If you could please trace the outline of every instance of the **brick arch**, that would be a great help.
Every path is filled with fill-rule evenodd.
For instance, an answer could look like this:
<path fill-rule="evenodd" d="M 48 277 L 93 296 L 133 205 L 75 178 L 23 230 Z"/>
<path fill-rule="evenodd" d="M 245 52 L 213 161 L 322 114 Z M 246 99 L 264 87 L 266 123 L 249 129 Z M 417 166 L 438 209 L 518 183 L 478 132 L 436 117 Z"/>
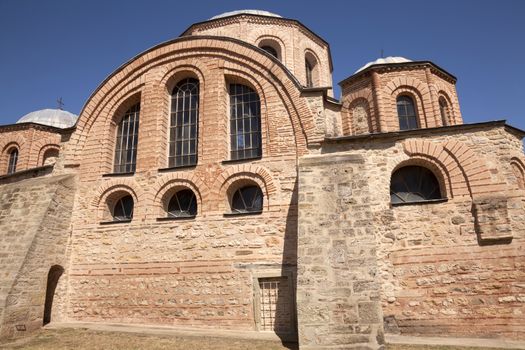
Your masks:
<path fill-rule="evenodd" d="M 193 191 L 197 197 L 198 203 L 198 214 L 202 212 L 203 199 L 208 199 L 210 196 L 210 190 L 202 180 L 198 176 L 193 173 L 183 173 L 175 172 L 177 173 L 172 173 L 157 180 L 151 192 L 153 197 L 152 202 L 155 208 L 154 212 L 159 217 L 165 216 L 165 210 L 163 200 L 166 194 L 176 187 L 184 187 Z"/>
<path fill-rule="evenodd" d="M 525 190 L 525 163 L 521 158 L 521 157 L 516 156 L 511 158 L 511 165 L 512 169 L 517 181 L 518 188 L 522 190 Z"/>
<path fill-rule="evenodd" d="M 427 158 L 440 165 L 444 170 L 450 179 L 451 187 L 451 192 L 453 196 L 462 196 L 467 195 L 473 197 L 496 191 L 496 189 L 491 178 L 490 171 L 479 158 L 468 146 L 461 142 L 454 140 L 439 144 L 423 140 L 409 140 L 404 143 L 404 151 L 410 156 L 418 156 Z"/>
<path fill-rule="evenodd" d="M 244 181 L 250 181 L 259 185 L 263 193 L 264 199 L 264 208 L 269 211 L 270 205 L 270 201 L 277 192 L 277 188 L 275 184 L 272 176 L 266 168 L 253 164 L 239 164 L 228 168 L 219 176 L 212 186 L 212 190 L 219 201 L 219 209 L 223 211 L 227 211 L 229 200 L 228 195 L 228 191 L 233 184 Z"/>
<path fill-rule="evenodd" d="M 447 98 L 450 104 L 450 108 L 452 120 L 450 121 L 454 124 L 458 124 L 460 122 L 459 111 L 459 102 L 457 98 L 457 94 L 453 91 L 451 91 L 450 87 L 440 81 L 434 81 L 430 86 L 430 91 L 436 98 L 436 110 L 439 111 L 439 106 L 438 99 L 441 93 Z"/>
<path fill-rule="evenodd" d="M 400 86 L 392 93 L 391 97 L 391 101 L 390 105 L 395 106 L 396 110 L 389 115 L 396 117 L 390 120 L 391 122 L 389 126 L 396 130 L 400 130 L 399 124 L 399 120 L 397 110 L 397 99 L 401 96 L 409 96 L 414 101 L 418 120 L 419 128 L 424 128 L 428 127 L 428 122 L 425 107 L 421 93 L 416 89 L 411 86 Z"/>
<path fill-rule="evenodd" d="M 104 124 L 97 120 L 106 118 L 108 106 L 113 106 L 118 97 L 124 95 L 132 88 L 136 88 L 146 83 L 146 77 L 153 67 L 158 67 L 164 64 L 182 59 L 204 57 L 221 59 L 232 64 L 242 66 L 244 71 L 257 72 L 258 78 L 264 82 L 265 86 L 275 86 L 282 99 L 282 103 L 291 111 L 288 116 L 294 128 L 293 133 L 296 143 L 300 145 L 301 154 L 306 153 L 306 147 L 308 142 L 320 143 L 324 135 L 315 128 L 315 119 L 306 102 L 300 95 L 300 84 L 281 62 L 262 53 L 252 45 L 232 38 L 204 36 L 193 37 L 181 37 L 153 48 L 136 57 L 121 67 L 104 81 L 88 100 L 80 114 L 76 129 L 71 138 L 71 144 L 70 151 L 73 155 L 70 162 L 80 164 L 85 149 L 93 159 L 95 155 L 94 147 L 86 148 L 87 142 L 92 134 L 103 132 Z M 92 163 L 93 168 L 99 166 Z"/>
<path fill-rule="evenodd" d="M 48 143 L 38 147 L 39 149 L 36 166 L 41 166 L 45 164 L 43 164 L 44 158 L 44 154 L 45 156 L 46 151 L 53 149 L 58 151 L 59 153 L 60 151 L 60 147 L 58 144 L 52 143 Z"/>
<path fill-rule="evenodd" d="M 442 98 L 446 101 L 447 105 L 447 125 L 454 125 L 455 123 L 455 116 L 454 105 L 449 95 L 443 90 L 439 90 L 437 94 L 437 104 L 438 102 L 437 110 L 440 111 L 440 118 L 441 116 L 441 112 L 440 99 Z"/>
<path fill-rule="evenodd" d="M 11 137 L 0 140 L 0 174 L 6 174 L 8 165 L 9 155 L 7 152 L 13 147 L 17 147 L 18 151 L 17 170 L 24 170 L 29 159 L 30 153 L 26 148 L 27 147 L 25 138 L 20 135 L 16 134 L 14 135 L 10 135 Z"/>
<path fill-rule="evenodd" d="M 280 59 L 282 63 L 288 64 L 287 59 L 288 56 L 286 50 L 292 46 L 288 41 L 285 42 L 280 36 L 275 35 L 275 31 L 267 30 L 261 32 L 255 33 L 255 31 L 251 37 L 255 37 L 254 41 L 249 40 L 247 41 L 252 42 L 259 47 L 260 43 L 265 40 L 271 40 L 276 42 L 280 47 Z"/>
<path fill-rule="evenodd" d="M 96 211 L 97 215 L 95 217 L 99 220 L 108 219 L 108 214 L 107 201 L 110 196 L 120 192 L 124 192 L 128 193 L 133 197 L 134 203 L 134 219 L 143 214 L 142 210 L 147 206 L 146 200 L 147 196 L 143 189 L 132 179 L 127 178 L 119 179 L 115 178 L 104 182 L 94 192 L 90 204 L 92 210 Z"/>
<path fill-rule="evenodd" d="M 372 89 L 363 89 L 347 94 L 342 102 L 342 117 L 343 135 L 350 135 L 354 130 L 353 128 L 350 109 L 352 104 L 354 104 L 356 100 L 365 100 L 368 105 L 368 114 L 369 131 L 373 131 L 377 130 L 377 126 L 380 122 L 373 117 L 376 115 L 374 107 L 373 94 Z"/>
<path fill-rule="evenodd" d="M 343 132 L 345 132 L 345 124 L 349 124 L 347 126 L 350 130 L 349 129 L 350 134 L 354 135 L 359 134 L 363 134 L 363 131 L 361 129 L 358 133 L 357 126 L 356 117 L 353 113 L 353 110 L 357 105 L 362 104 L 365 106 L 366 116 L 366 124 L 367 122 L 366 133 L 373 132 L 371 105 L 369 101 L 365 98 L 357 98 L 352 100 L 348 106 L 347 119 L 347 123 L 343 123 Z"/>

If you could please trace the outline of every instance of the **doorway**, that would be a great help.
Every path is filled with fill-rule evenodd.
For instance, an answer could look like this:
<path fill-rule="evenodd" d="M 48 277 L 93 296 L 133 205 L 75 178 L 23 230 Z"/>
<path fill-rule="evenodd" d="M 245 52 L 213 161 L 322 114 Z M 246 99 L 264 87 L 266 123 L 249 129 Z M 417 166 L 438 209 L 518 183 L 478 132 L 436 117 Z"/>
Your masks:
<path fill-rule="evenodd" d="M 45 306 L 43 320 L 43 326 L 51 322 L 51 317 L 54 297 L 56 288 L 58 284 L 59 279 L 65 270 L 59 265 L 53 265 L 50 269 L 48 274 L 46 292 L 45 302 Z"/>

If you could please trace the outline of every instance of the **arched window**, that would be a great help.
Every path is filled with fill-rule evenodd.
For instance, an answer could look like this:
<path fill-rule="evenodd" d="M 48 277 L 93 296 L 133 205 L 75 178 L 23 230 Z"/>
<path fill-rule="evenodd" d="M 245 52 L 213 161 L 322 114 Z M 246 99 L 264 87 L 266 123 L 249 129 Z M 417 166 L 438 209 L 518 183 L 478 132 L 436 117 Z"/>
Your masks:
<path fill-rule="evenodd" d="M 261 212 L 263 208 L 263 195 L 261 190 L 258 186 L 252 185 L 248 185 L 240 188 L 236 190 L 232 198 L 231 205 L 232 212 L 238 213 L 242 213 Z"/>
<path fill-rule="evenodd" d="M 125 195 L 118 200 L 115 205 L 112 213 L 114 221 L 122 221 L 131 220 L 133 217 L 134 202 L 131 195 Z"/>
<path fill-rule="evenodd" d="M 272 46 L 264 45 L 265 46 L 261 46 L 260 48 L 267 52 L 276 58 L 278 58 L 278 54 L 277 52 Z"/>
<path fill-rule="evenodd" d="M 439 99 L 440 115 L 441 113 L 442 125 L 444 126 L 448 125 L 449 121 L 448 110 L 448 105 L 446 100 L 442 95 Z"/>
<path fill-rule="evenodd" d="M 140 104 L 138 103 L 127 110 L 119 124 L 117 132 L 115 153 L 114 170 L 115 173 L 123 173 L 134 172 L 136 168 L 136 163 L 137 147 L 139 124 Z"/>
<path fill-rule="evenodd" d="M 406 95 L 402 95 L 397 98 L 397 109 L 399 121 L 400 130 L 418 129 L 418 125 L 417 116 L 414 102 L 412 98 Z"/>
<path fill-rule="evenodd" d="M 305 62 L 306 81 L 306 86 L 309 87 L 313 87 L 313 66 L 306 57 Z"/>
<path fill-rule="evenodd" d="M 17 148 L 13 148 L 8 152 L 9 156 L 8 165 L 7 174 L 11 174 L 16 172 L 16 169 L 18 158 L 19 153 Z"/>
<path fill-rule="evenodd" d="M 172 92 L 171 121 L 169 147 L 169 166 L 173 167 L 194 165 L 197 164 L 198 123 L 199 105 L 199 80 L 192 78 L 188 78 L 179 82 L 174 88 Z"/>
<path fill-rule="evenodd" d="M 177 192 L 172 196 L 169 202 L 168 207 L 168 217 L 194 217 L 197 213 L 197 202 L 195 194 L 190 189 L 185 189 Z"/>
<path fill-rule="evenodd" d="M 59 154 L 59 153 L 58 149 L 53 148 L 49 148 L 51 149 L 46 150 L 43 156 L 42 165 L 47 165 L 55 163 L 58 158 Z"/>
<path fill-rule="evenodd" d="M 237 84 L 230 84 L 229 88 L 230 98 L 230 128 L 231 160 L 237 160 L 255 158 L 261 157 L 262 152 L 261 147 L 261 132 L 260 109 L 260 102 L 258 94 L 253 90 L 245 85 Z"/>
<path fill-rule="evenodd" d="M 391 203 L 395 204 L 406 203 L 413 203 L 442 199 L 441 191 L 439 183 L 436 177 L 431 171 L 426 168 L 418 166 L 407 166 L 399 169 L 393 173 L 390 187 Z"/>

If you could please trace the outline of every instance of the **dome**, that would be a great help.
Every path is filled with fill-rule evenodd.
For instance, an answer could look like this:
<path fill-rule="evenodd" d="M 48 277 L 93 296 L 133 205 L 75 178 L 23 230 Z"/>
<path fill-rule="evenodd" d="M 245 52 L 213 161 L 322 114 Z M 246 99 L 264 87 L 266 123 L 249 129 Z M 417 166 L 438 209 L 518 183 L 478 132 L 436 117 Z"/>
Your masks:
<path fill-rule="evenodd" d="M 267 11 L 250 9 L 246 9 L 244 10 L 239 10 L 227 12 L 211 17 L 210 20 L 211 20 L 232 16 L 242 14 L 265 16 L 281 18 L 283 17 L 281 16 Z"/>
<path fill-rule="evenodd" d="M 16 122 L 19 123 L 28 123 L 30 122 L 54 127 L 61 128 L 68 128 L 74 126 L 78 117 L 78 116 L 67 111 L 62 110 L 58 109 L 44 109 L 29 113 L 25 115 Z"/>
<path fill-rule="evenodd" d="M 374 65 L 383 64 L 390 64 L 401 63 L 412 62 L 412 60 L 403 57 L 397 56 L 391 56 L 384 58 L 380 58 L 374 61 L 372 61 L 366 64 L 357 70 L 354 74 L 364 70 L 370 66 Z"/>

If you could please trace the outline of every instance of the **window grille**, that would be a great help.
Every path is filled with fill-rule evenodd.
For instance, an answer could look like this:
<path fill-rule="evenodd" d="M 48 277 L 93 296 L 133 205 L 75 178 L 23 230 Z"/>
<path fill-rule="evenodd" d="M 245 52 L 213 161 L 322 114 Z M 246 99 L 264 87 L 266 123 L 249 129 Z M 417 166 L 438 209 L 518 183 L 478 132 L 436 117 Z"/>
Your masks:
<path fill-rule="evenodd" d="M 440 186 L 436 177 L 431 171 L 426 168 L 418 166 L 407 166 L 397 170 L 392 176 L 391 181 L 390 194 L 391 192 L 391 203 L 395 204 L 402 203 L 420 202 L 425 201 L 440 199 L 442 198 Z"/>
<path fill-rule="evenodd" d="M 134 172 L 136 168 L 136 163 L 137 147 L 139 124 L 140 104 L 134 104 L 125 114 L 118 126 L 116 142 L 114 169 L 114 173 L 121 173 Z"/>
<path fill-rule="evenodd" d="M 232 198 L 232 212 L 242 213 L 257 212 L 262 211 L 263 207 L 263 195 L 261 189 L 257 186 L 246 186 L 237 190 L 234 194 Z"/>
<path fill-rule="evenodd" d="M 414 103 L 412 99 L 408 96 L 403 95 L 397 98 L 397 108 L 398 114 L 400 131 L 401 130 L 417 129 L 418 125 L 417 116 Z"/>
<path fill-rule="evenodd" d="M 171 119 L 169 150 L 169 166 L 173 167 L 193 165 L 197 163 L 198 124 L 199 102 L 199 82 L 197 79 L 189 78 L 181 81 L 176 85 L 172 92 Z"/>
<path fill-rule="evenodd" d="M 261 133 L 260 110 L 260 102 L 258 94 L 253 90 L 245 85 L 237 84 L 230 84 L 230 128 L 231 160 L 247 159 L 260 157 L 262 153 L 261 148 Z"/>
<path fill-rule="evenodd" d="M 15 148 L 10 151 L 9 156 L 8 168 L 7 173 L 10 174 L 15 173 L 18 159 L 18 149 Z"/>
<path fill-rule="evenodd" d="M 131 220 L 133 216 L 134 203 L 133 199 L 131 195 L 126 195 L 118 200 L 114 208 L 113 213 L 113 217 L 114 221 L 118 221 Z"/>
<path fill-rule="evenodd" d="M 259 308 L 260 322 L 259 329 L 263 331 L 274 331 L 278 332 L 291 333 L 294 328 L 293 324 L 294 310 L 292 296 L 289 282 L 287 277 L 276 277 L 272 278 L 259 278 L 259 294 L 260 292 Z"/>
<path fill-rule="evenodd" d="M 194 217 L 197 213 L 197 203 L 195 194 L 190 190 L 182 190 L 175 193 L 170 200 L 168 207 L 168 217 Z"/>

